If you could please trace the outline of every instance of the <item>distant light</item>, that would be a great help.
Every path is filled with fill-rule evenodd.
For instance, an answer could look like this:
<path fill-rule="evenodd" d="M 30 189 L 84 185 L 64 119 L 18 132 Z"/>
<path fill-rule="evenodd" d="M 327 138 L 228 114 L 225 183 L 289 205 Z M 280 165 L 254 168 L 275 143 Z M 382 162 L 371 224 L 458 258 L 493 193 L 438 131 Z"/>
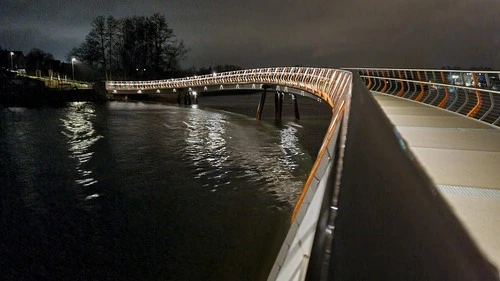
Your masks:
<path fill-rule="evenodd" d="M 197 92 L 195 91 L 194 91 L 191 93 L 195 96 L 197 96 Z"/>
<path fill-rule="evenodd" d="M 137 93 L 140 94 L 142 93 L 142 90 L 138 90 Z"/>
<path fill-rule="evenodd" d="M 215 77 L 217 73 L 215 72 L 212 73 L 214 77 Z"/>
<path fill-rule="evenodd" d="M 71 60 L 72 62 L 76 62 L 76 58 L 72 58 Z"/>
<path fill-rule="evenodd" d="M 457 75 L 452 75 L 453 80 L 454 79 L 458 79 L 460 77 Z"/>
<path fill-rule="evenodd" d="M 159 94 L 160 93 L 160 89 L 156 89 L 158 90 L 155 92 Z"/>
<path fill-rule="evenodd" d="M 10 54 L 11 56 L 14 55 L 14 52 L 11 51 Z"/>

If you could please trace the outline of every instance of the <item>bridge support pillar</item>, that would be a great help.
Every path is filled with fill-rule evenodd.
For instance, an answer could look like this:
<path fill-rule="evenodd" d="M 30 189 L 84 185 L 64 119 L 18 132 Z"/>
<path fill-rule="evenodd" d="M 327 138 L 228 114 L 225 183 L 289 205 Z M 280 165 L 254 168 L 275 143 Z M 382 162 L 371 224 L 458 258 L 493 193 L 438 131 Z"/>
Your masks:
<path fill-rule="evenodd" d="M 198 97 L 196 92 L 193 92 L 193 104 L 197 105 L 198 103 Z"/>
<path fill-rule="evenodd" d="M 279 93 L 277 92 L 275 92 L 274 100 L 275 112 L 275 120 L 279 119 L 278 118 L 278 115 Z"/>
<path fill-rule="evenodd" d="M 191 96 L 189 92 L 185 92 L 187 93 L 184 93 L 184 105 L 191 105 Z"/>
<path fill-rule="evenodd" d="M 283 98 L 283 94 L 279 92 L 276 92 L 275 95 L 275 120 L 281 120 L 282 118 L 282 112 Z"/>
<path fill-rule="evenodd" d="M 177 96 L 177 104 L 180 105 L 181 103 L 181 92 L 179 91 L 177 91 L 178 95 Z"/>
<path fill-rule="evenodd" d="M 278 107 L 279 113 L 279 120 L 282 120 L 283 113 L 283 109 L 284 93 L 282 92 L 280 93 L 279 94 L 279 109 Z"/>
<path fill-rule="evenodd" d="M 257 120 L 261 120 L 263 108 L 265 103 L 267 93 L 267 89 L 270 87 L 268 85 L 264 85 L 262 86 L 264 90 L 262 94 L 261 95 L 260 101 L 257 109 L 256 118 Z"/>
<path fill-rule="evenodd" d="M 296 120 L 300 120 L 300 116 L 299 111 L 297 98 L 295 94 L 292 94 L 292 98 L 294 111 L 295 117 Z"/>

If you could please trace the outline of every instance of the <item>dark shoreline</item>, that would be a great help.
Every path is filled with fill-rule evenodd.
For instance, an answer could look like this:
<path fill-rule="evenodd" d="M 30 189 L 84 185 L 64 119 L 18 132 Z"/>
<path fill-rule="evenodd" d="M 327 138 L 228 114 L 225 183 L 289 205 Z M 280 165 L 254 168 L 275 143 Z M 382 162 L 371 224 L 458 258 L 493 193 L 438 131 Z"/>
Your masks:
<path fill-rule="evenodd" d="M 7 107 L 13 106 L 20 107 L 26 107 L 30 108 L 44 106 L 63 106 L 67 102 L 83 101 L 102 102 L 108 99 L 104 87 L 104 83 L 94 83 L 93 87 L 84 89 L 75 87 L 53 88 L 47 87 L 44 82 L 40 80 L 22 76 L 9 76 L 4 73 L 0 78 L 0 106 Z"/>

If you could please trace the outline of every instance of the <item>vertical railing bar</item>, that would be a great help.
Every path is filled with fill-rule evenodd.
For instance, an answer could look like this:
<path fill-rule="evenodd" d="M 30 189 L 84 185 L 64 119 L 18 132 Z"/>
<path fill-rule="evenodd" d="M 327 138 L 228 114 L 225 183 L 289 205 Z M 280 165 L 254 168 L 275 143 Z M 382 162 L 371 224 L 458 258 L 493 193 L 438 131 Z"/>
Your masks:
<path fill-rule="evenodd" d="M 493 111 L 495 104 L 494 98 L 493 97 L 493 93 L 489 92 L 490 101 L 491 103 L 490 107 L 483 115 L 479 120 L 481 120 L 481 121 Z"/>

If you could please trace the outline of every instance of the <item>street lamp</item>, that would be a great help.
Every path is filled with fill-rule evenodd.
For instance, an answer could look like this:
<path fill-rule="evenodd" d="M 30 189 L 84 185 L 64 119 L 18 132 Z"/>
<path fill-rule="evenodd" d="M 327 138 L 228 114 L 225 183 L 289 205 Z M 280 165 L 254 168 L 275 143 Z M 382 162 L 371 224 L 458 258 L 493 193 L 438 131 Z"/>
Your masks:
<path fill-rule="evenodd" d="M 74 69 L 74 62 L 77 60 L 74 58 L 71 59 L 72 67 L 72 78 L 73 82 L 75 80 Z"/>
<path fill-rule="evenodd" d="M 14 52 L 11 51 L 10 53 L 11 65 L 11 70 L 13 70 L 13 58 Z"/>

